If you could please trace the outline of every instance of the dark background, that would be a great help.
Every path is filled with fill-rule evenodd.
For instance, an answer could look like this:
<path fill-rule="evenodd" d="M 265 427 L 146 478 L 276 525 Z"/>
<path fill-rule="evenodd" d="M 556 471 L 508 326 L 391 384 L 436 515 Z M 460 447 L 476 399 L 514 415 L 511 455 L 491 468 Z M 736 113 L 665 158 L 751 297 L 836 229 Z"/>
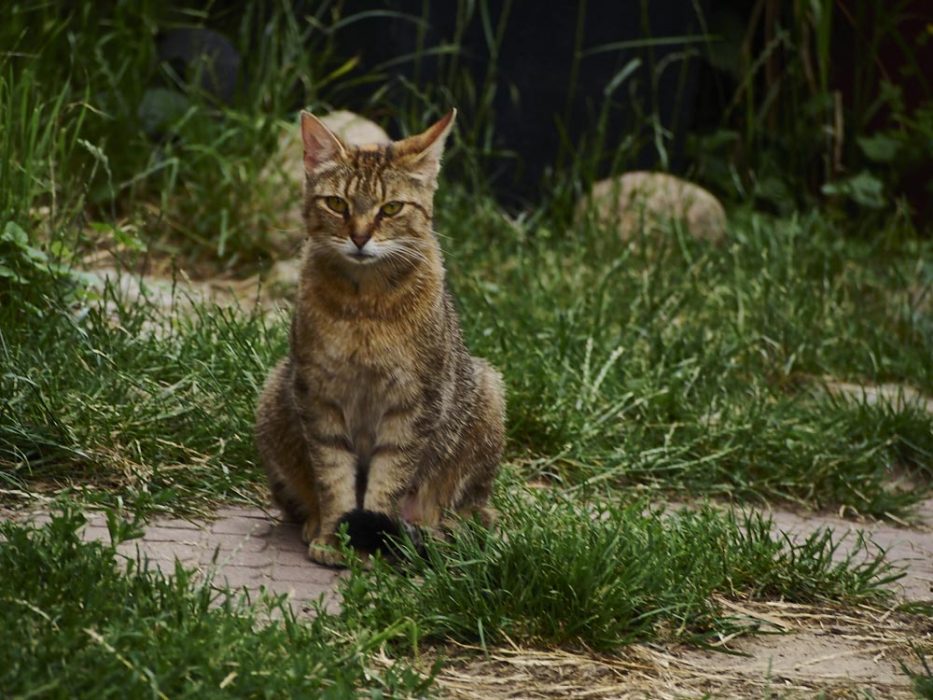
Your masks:
<path fill-rule="evenodd" d="M 722 195 L 731 176 L 721 162 L 731 160 L 737 173 L 756 188 L 759 205 L 795 201 L 800 191 L 818 193 L 822 184 L 855 173 L 864 160 L 853 136 L 891 126 L 890 109 L 873 107 L 882 80 L 900 85 L 907 113 L 931 98 L 928 75 L 933 74 L 933 42 L 922 39 L 933 13 L 924 0 L 902 1 L 893 15 L 897 31 L 884 34 L 876 26 L 886 16 L 878 3 L 838 0 L 832 6 L 831 72 L 827 84 L 809 102 L 801 101 L 801 58 L 812 49 L 809 36 L 790 35 L 786 25 L 800 18 L 788 10 L 792 3 L 694 0 L 652 0 L 648 2 L 544 2 L 492 0 L 464 18 L 463 3 L 390 0 L 380 3 L 352 0 L 339 5 L 343 16 L 364 15 L 341 29 L 335 43 L 341 56 L 358 58 L 357 74 L 380 73 L 386 84 L 349 80 L 332 104 L 371 116 L 392 128 L 393 104 L 399 101 L 401 83 L 421 89 L 444 84 L 453 59 L 477 87 L 489 81 L 496 87 L 483 115 L 471 114 L 471 106 L 453 98 L 462 112 L 460 128 L 481 121 L 492 128 L 481 165 L 501 201 L 520 205 L 539 196 L 542 177 L 588 154 L 586 180 L 624 170 L 659 169 L 694 177 Z M 216 70 L 208 87 L 221 99 L 231 101 L 250 56 L 239 56 L 231 41 L 243 2 L 214 3 L 203 29 L 167 29 L 159 34 L 160 56 L 183 74 L 186 62 L 206 52 L 213 56 Z M 888 183 L 926 220 L 933 212 L 929 184 L 933 176 L 932 160 L 912 142 Z M 831 128 L 834 93 L 848 112 L 842 122 L 849 136 L 830 145 L 821 133 Z M 713 167 L 706 168 L 692 135 L 712 134 L 723 146 Z M 636 58 L 641 65 L 607 96 L 607 87 Z M 320 4 L 296 0 L 293 4 L 298 16 L 313 14 Z M 748 124 L 758 108 L 771 110 L 750 131 Z M 736 98 L 742 88 L 760 104 L 750 106 Z M 454 43 L 459 47 L 456 58 L 435 49 Z M 642 42 L 641 46 L 600 50 L 624 42 Z M 298 89 L 292 109 L 306 106 Z M 255 31 L 263 27 L 261 5 Z"/>

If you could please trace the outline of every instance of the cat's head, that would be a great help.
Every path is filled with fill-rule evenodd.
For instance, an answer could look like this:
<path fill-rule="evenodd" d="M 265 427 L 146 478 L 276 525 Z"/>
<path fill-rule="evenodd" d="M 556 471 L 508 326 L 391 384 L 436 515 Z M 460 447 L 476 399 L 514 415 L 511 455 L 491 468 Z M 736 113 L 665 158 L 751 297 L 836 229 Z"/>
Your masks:
<path fill-rule="evenodd" d="M 345 144 L 318 119 L 308 112 L 300 113 L 306 178 L 304 210 L 306 228 L 313 252 L 353 265 L 370 265 L 382 262 L 411 263 L 422 257 L 427 247 L 434 245 L 432 226 L 433 202 L 444 144 L 456 116 L 456 110 L 452 110 L 422 133 L 391 143 L 358 146 Z"/>

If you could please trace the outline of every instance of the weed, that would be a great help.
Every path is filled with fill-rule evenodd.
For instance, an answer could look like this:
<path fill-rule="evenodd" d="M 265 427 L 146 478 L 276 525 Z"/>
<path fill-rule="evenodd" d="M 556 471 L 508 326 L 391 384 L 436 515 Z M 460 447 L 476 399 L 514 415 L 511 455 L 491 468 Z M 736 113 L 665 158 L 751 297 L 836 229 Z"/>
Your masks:
<path fill-rule="evenodd" d="M 924 492 L 893 491 L 884 485 L 902 467 L 928 480 L 933 450 L 930 416 L 921 405 L 867 404 L 833 398 L 821 388 L 824 376 L 860 382 L 900 381 L 930 392 L 931 327 L 911 301 L 915 283 L 924 286 L 923 243 L 845 241 L 830 221 L 816 215 L 777 222 L 766 217 L 737 218 L 723 249 L 691 240 L 678 228 L 623 244 L 614 232 L 578 224 L 570 231 L 556 228 L 554 220 L 509 221 L 472 200 L 465 201 L 453 198 L 439 208 L 456 291 L 466 309 L 465 324 L 472 348 L 505 369 L 510 393 L 510 430 L 513 448 L 534 473 L 575 483 L 656 484 L 696 492 L 801 500 L 813 504 L 846 503 L 863 512 L 881 514 L 907 506 Z"/>
<path fill-rule="evenodd" d="M 40 528 L 0 522 L 0 565 L 3 569 L 0 591 L 3 646 L 0 650 L 0 686 L 7 697 L 102 698 L 136 696 L 197 698 L 212 697 L 262 697 L 305 695 L 334 698 L 352 696 L 361 689 L 394 696 L 423 694 L 431 681 L 402 660 L 378 671 L 369 659 L 387 641 L 407 632 L 400 627 L 350 632 L 339 627 L 335 618 L 320 607 L 313 619 L 298 619 L 284 598 L 263 597 L 252 602 L 232 591 L 217 591 L 178 564 L 169 578 L 142 560 L 120 556 L 113 545 L 81 541 L 82 516 L 65 509 Z"/>
<path fill-rule="evenodd" d="M 795 501 L 818 507 L 844 505 L 874 515 L 903 512 L 924 495 L 933 452 L 931 417 L 920 405 L 858 402 L 836 398 L 821 387 L 825 376 L 859 382 L 900 381 L 929 392 L 931 329 L 909 301 L 924 246 L 912 242 L 887 244 L 879 264 L 879 244 L 840 241 L 832 225 L 818 217 L 779 223 L 758 216 L 735 224 L 725 251 L 686 239 L 674 231 L 669 238 L 622 244 L 608 231 L 582 226 L 573 238 L 555 233 L 544 221 L 510 222 L 497 213 L 492 202 L 447 189 L 439 210 L 455 290 L 465 308 L 464 325 L 472 349 L 503 369 L 510 392 L 510 456 L 522 462 L 525 474 L 615 490 L 641 485 L 677 491 Z M 262 377 L 284 350 L 285 322 L 195 304 L 195 313 L 175 315 L 146 304 L 128 304 L 111 290 L 79 311 L 54 303 L 42 317 L 8 306 L 1 311 L 4 364 L 0 446 L 7 479 L 20 484 L 33 479 L 142 485 L 183 506 L 210 497 L 248 498 L 258 480 L 251 443 L 253 407 Z M 892 476 L 913 475 L 920 489 L 892 489 Z"/>
<path fill-rule="evenodd" d="M 4 480 L 15 488 L 34 480 L 89 487 L 88 498 L 109 500 L 114 497 L 113 487 L 127 489 L 132 496 L 179 508 L 199 508 L 212 499 L 254 500 L 260 476 L 254 465 L 252 418 L 256 396 L 270 362 L 284 350 L 283 327 L 271 331 L 262 315 L 246 316 L 232 309 L 197 307 L 192 314 L 179 314 L 144 303 L 128 304 L 110 286 L 99 300 L 91 301 L 77 313 L 67 306 L 40 317 L 5 308 L 0 350 L 5 368 L 0 413 L 0 457 Z"/>
<path fill-rule="evenodd" d="M 843 562 L 831 559 L 838 545 L 828 532 L 818 532 L 801 542 L 773 539 L 771 523 L 758 515 L 738 517 L 707 509 L 666 515 L 639 502 L 621 506 L 603 500 L 571 499 L 558 493 L 531 493 L 515 484 L 501 492 L 502 528 L 494 534 L 472 523 L 464 523 L 451 540 L 430 542 L 426 560 L 409 549 L 406 570 L 401 575 L 380 561 L 370 576 L 357 575 L 342 584 L 343 614 L 349 625 L 379 627 L 413 619 L 426 637 L 492 645 L 508 641 L 526 645 L 575 645 L 605 651 L 636 640 L 682 638 L 701 644 L 735 628 L 736 623 L 718 609 L 714 596 L 765 598 L 776 596 L 795 602 L 871 600 L 888 595 L 879 587 L 899 577 L 877 554 L 864 558 L 867 548 L 860 542 Z"/>
<path fill-rule="evenodd" d="M 911 679 L 916 697 L 927 700 L 933 697 L 933 669 L 930 664 L 928 658 L 921 649 L 913 646 L 913 650 L 921 667 L 921 670 L 914 671 L 908 668 L 905 664 L 901 663 L 901 668 Z"/>

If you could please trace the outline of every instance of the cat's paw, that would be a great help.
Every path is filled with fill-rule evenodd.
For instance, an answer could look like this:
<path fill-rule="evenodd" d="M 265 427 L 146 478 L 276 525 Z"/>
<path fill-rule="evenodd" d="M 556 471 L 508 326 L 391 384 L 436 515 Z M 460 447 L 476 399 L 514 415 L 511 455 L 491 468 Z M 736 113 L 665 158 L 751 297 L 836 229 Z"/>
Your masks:
<path fill-rule="evenodd" d="M 343 556 L 339 549 L 337 540 L 334 535 L 317 536 L 310 540 L 308 548 L 308 555 L 310 559 L 316 563 L 328 566 L 345 566 L 345 561 Z"/>
<path fill-rule="evenodd" d="M 320 521 L 316 518 L 308 518 L 302 526 L 301 535 L 303 543 L 307 545 L 314 541 L 317 536 L 320 529 Z"/>

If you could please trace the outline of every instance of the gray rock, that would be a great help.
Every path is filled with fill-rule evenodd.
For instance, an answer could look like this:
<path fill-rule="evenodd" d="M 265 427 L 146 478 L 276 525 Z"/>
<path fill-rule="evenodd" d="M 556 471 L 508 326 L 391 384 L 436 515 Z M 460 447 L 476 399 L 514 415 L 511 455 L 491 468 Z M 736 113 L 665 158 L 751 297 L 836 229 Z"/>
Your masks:
<path fill-rule="evenodd" d="M 378 143 L 386 143 L 391 140 L 383 129 L 375 123 L 350 111 L 339 110 L 327 114 L 320 117 L 321 121 L 342 140 L 346 143 L 352 145 L 358 145 Z"/>
<path fill-rule="evenodd" d="M 577 212 L 578 218 L 592 214 L 600 224 L 617 228 L 620 236 L 625 240 L 637 235 L 643 228 L 646 233 L 663 231 L 673 222 L 680 221 L 694 238 L 716 242 L 721 241 L 725 234 L 727 220 L 723 206 L 712 194 L 699 186 L 665 173 L 631 172 L 595 183 L 590 193 L 578 203 Z"/>
<path fill-rule="evenodd" d="M 911 407 L 933 414 L 933 398 L 925 395 L 910 385 L 894 383 L 870 384 L 859 384 L 834 380 L 829 378 L 824 381 L 825 390 L 832 396 L 870 405 L 886 405 L 897 411 L 901 411 Z"/>

